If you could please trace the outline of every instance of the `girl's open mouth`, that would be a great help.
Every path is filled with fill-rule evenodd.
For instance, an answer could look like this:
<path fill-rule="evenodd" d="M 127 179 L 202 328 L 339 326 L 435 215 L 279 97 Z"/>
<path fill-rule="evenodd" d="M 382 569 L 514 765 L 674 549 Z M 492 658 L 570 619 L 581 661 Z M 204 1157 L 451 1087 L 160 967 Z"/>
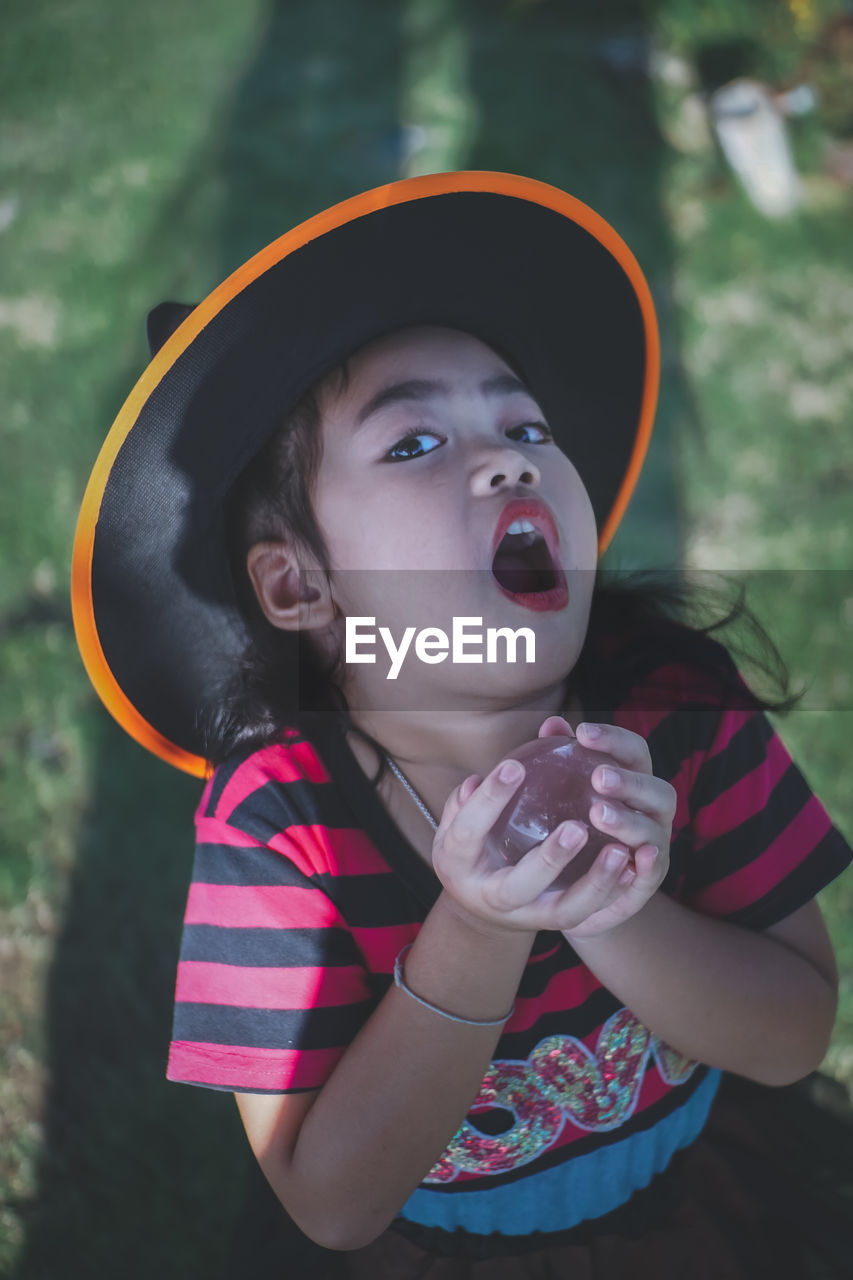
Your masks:
<path fill-rule="evenodd" d="M 496 549 L 491 571 L 502 593 L 524 607 L 538 611 L 561 610 L 568 603 L 569 595 L 567 581 L 562 567 L 554 562 L 544 535 L 538 529 L 530 528 L 519 532 L 507 531 Z"/>

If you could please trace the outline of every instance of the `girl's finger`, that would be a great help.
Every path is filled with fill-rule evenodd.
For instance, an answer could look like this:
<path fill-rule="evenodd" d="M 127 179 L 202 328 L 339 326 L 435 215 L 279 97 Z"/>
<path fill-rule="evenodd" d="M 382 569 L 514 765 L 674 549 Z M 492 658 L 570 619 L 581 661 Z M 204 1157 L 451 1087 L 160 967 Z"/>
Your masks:
<path fill-rule="evenodd" d="M 668 867 L 668 856 L 664 857 L 659 847 L 655 845 L 643 845 L 634 851 L 634 864 L 638 883 L 644 887 L 653 881 L 662 880 Z"/>
<path fill-rule="evenodd" d="M 583 722 L 578 726 L 577 736 L 582 745 L 609 754 L 628 769 L 647 774 L 652 774 L 651 758 L 647 742 L 642 736 L 624 728 L 613 725 Z"/>
<path fill-rule="evenodd" d="M 624 844 L 630 848 L 635 848 L 644 844 L 662 844 L 666 833 L 663 826 L 648 815 L 629 808 L 617 802 L 611 800 L 607 802 L 599 801 L 592 804 L 589 813 L 590 822 L 599 830 L 610 836 L 613 840 Z"/>
<path fill-rule="evenodd" d="M 461 808 L 467 801 L 482 781 L 480 775 L 470 775 L 449 794 L 436 831 L 436 837 L 443 834 L 455 818 Z"/>
<path fill-rule="evenodd" d="M 642 846 L 640 850 L 635 850 L 633 858 L 618 879 L 618 886 L 624 895 L 626 907 L 632 908 L 632 903 L 645 901 L 663 880 L 666 869 L 661 860 L 662 856 L 656 846 Z"/>
<path fill-rule="evenodd" d="M 564 717 L 554 715 L 547 718 L 540 727 L 538 734 L 540 738 L 557 735 L 567 736 L 574 736 L 574 731 L 571 725 Z"/>
<path fill-rule="evenodd" d="M 459 799 L 464 805 L 483 780 L 480 775 L 470 775 L 462 783 L 459 790 Z"/>
<path fill-rule="evenodd" d="M 664 823 L 670 822 L 674 816 L 677 799 L 676 791 L 669 782 L 650 774 L 619 769 L 606 765 L 599 765 L 592 771 L 591 780 L 594 789 L 602 795 L 606 802 L 613 798 L 621 801 L 632 809 L 648 814 Z"/>
<path fill-rule="evenodd" d="M 506 759 L 498 764 L 481 782 L 449 822 L 443 834 L 444 842 L 452 845 L 455 856 L 462 865 L 474 866 L 480 856 L 486 835 L 522 782 L 525 772 L 523 765 L 516 760 Z"/>
<path fill-rule="evenodd" d="M 571 887 L 554 896 L 553 912 L 560 920 L 559 929 L 571 929 L 580 924 L 590 916 L 608 906 L 612 900 L 626 892 L 625 886 L 619 882 L 625 871 L 632 866 L 629 851 L 620 845 L 608 844 L 599 853 L 592 867 Z"/>
<path fill-rule="evenodd" d="M 555 878 L 576 855 L 588 840 L 588 831 L 581 823 L 566 821 L 555 828 L 541 844 L 531 849 L 513 866 L 494 873 L 487 893 L 495 907 L 501 910 L 510 910 L 527 905 L 551 887 Z"/>

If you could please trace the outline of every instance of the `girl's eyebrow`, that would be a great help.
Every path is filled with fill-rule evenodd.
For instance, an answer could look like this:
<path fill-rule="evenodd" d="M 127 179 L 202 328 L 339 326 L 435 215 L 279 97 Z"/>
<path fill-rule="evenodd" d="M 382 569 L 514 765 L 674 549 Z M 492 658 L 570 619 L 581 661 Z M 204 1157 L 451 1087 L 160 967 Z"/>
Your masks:
<path fill-rule="evenodd" d="M 355 423 L 356 431 L 362 426 L 370 416 L 393 404 L 408 401 L 421 401 L 437 395 L 448 395 L 450 388 L 447 382 L 440 380 L 415 379 L 389 385 L 379 390 L 361 409 L 356 416 Z M 519 378 L 511 374 L 499 374 L 484 380 L 479 385 L 480 392 L 487 396 L 516 394 L 521 393 L 532 397 L 532 392 Z"/>

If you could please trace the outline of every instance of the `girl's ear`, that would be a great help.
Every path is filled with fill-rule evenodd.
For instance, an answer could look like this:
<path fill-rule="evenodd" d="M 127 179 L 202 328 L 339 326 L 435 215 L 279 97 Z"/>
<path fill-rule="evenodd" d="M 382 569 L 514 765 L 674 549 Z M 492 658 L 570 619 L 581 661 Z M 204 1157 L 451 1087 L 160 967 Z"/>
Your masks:
<path fill-rule="evenodd" d="M 306 571 L 300 568 L 290 543 L 282 541 L 256 543 L 247 553 L 247 570 L 262 611 L 272 625 L 284 630 L 311 630 L 330 625 L 337 611 L 322 570 Z"/>

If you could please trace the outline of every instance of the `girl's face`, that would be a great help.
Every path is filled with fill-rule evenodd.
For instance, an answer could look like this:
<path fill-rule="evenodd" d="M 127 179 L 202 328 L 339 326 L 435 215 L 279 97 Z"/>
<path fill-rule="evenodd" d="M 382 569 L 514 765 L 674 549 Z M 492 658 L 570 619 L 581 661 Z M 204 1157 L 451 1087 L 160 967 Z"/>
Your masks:
<path fill-rule="evenodd" d="M 387 661 L 377 628 L 387 626 L 398 644 L 406 628 L 440 627 L 451 635 L 452 618 L 482 619 L 482 627 L 532 628 L 536 636 L 536 663 L 508 665 L 419 662 L 412 649 L 404 669 L 419 688 L 532 690 L 565 676 L 578 657 L 586 630 L 597 555 L 597 533 L 590 499 L 572 461 L 556 446 L 539 405 L 503 360 L 478 338 L 447 327 L 420 326 L 398 330 L 366 345 L 349 361 L 349 385 L 339 394 L 326 388 L 320 399 L 323 451 L 313 498 L 314 513 L 329 551 L 335 600 L 343 616 L 375 618 L 376 637 L 376 667 L 360 665 L 350 669 L 361 680 L 385 676 Z M 525 578 L 528 556 L 541 575 Z M 533 539 L 537 550 L 519 548 Z"/>

